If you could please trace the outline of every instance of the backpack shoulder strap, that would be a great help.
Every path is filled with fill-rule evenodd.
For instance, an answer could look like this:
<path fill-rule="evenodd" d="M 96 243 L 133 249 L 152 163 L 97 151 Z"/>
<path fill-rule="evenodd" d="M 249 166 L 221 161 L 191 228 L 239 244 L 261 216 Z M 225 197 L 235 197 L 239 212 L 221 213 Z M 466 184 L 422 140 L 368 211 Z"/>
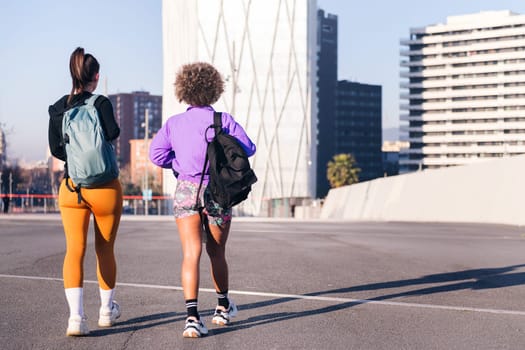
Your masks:
<path fill-rule="evenodd" d="M 94 106 L 95 102 L 100 95 L 95 95 L 95 94 L 93 95 L 89 98 L 85 100 L 85 104 L 87 105 Z"/>
<path fill-rule="evenodd" d="M 215 135 L 222 133 L 222 112 L 214 112 L 214 121 L 213 125 L 214 127 Z"/>
<path fill-rule="evenodd" d="M 197 192 L 196 201 L 194 206 L 194 210 L 202 211 L 202 207 L 199 206 L 199 195 L 201 190 L 206 169 L 209 160 L 207 150 L 205 154 L 205 159 L 202 170 L 198 188 Z M 209 128 L 213 127 L 216 135 L 222 132 L 222 112 L 214 112 L 213 124 L 208 127 L 205 132 L 205 139 L 207 143 L 208 141 L 206 135 L 206 133 Z"/>

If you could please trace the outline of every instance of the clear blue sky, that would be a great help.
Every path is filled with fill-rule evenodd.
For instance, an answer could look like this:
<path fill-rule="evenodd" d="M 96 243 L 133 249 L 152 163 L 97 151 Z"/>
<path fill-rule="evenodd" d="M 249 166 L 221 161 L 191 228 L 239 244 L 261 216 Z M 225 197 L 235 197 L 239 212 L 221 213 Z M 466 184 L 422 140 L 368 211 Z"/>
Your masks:
<path fill-rule="evenodd" d="M 76 0 L 0 0 L 0 64 L 2 68 L 2 83 L 0 87 L 0 122 L 7 130 L 9 157 L 32 161 L 45 159 L 47 144 L 48 105 L 70 90 L 68 64 L 69 56 L 75 47 L 81 46 L 97 57 L 101 64 L 101 80 L 97 92 L 105 94 L 143 90 L 156 94 L 162 94 L 162 35 L 161 0 L 92 0 L 88 2 Z M 328 12 L 339 16 L 339 78 L 383 86 L 383 124 L 384 128 L 397 127 L 399 110 L 399 83 L 400 39 L 408 38 L 410 28 L 445 22 L 447 16 L 471 13 L 488 10 L 508 10 L 525 14 L 525 0 L 448 0 L 432 1 L 410 0 L 366 0 L 318 0 L 318 6 Z M 103 81 L 107 79 L 107 92 Z"/>

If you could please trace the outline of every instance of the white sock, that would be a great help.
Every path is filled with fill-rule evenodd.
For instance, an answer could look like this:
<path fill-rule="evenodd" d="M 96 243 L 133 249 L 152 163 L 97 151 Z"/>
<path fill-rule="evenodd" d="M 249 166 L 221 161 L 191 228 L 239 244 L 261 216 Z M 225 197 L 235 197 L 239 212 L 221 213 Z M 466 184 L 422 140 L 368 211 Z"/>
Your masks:
<path fill-rule="evenodd" d="M 83 288 L 66 288 L 65 291 L 66 297 L 68 304 L 70 312 L 70 317 L 78 316 L 82 317 L 84 316 L 83 305 Z"/>
<path fill-rule="evenodd" d="M 110 310 L 111 310 L 114 294 L 115 289 L 105 290 L 99 287 L 101 304 L 101 309 Z"/>

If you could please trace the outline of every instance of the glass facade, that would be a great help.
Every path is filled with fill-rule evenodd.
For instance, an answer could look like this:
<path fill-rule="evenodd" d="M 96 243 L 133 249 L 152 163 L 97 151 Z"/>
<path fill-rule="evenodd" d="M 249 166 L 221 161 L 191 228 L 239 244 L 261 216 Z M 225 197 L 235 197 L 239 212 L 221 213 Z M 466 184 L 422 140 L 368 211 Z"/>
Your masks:
<path fill-rule="evenodd" d="M 383 176 L 382 153 L 381 149 L 382 143 L 382 86 L 376 85 L 364 84 L 342 80 L 338 82 L 337 97 L 337 110 L 334 130 L 335 154 L 350 153 L 356 158 L 357 165 L 361 170 L 359 177 L 360 182 L 374 179 Z"/>
<path fill-rule="evenodd" d="M 327 177 L 327 164 L 336 153 L 334 136 L 335 128 L 337 88 L 338 58 L 338 48 L 337 44 L 338 32 L 338 17 L 332 14 L 327 14 L 322 10 L 318 10 L 318 26 L 317 31 L 318 35 L 317 39 L 319 48 L 318 57 L 318 134 L 317 139 L 318 143 L 317 156 L 317 184 L 316 193 L 318 198 L 322 198 L 326 196 L 330 188 Z"/>

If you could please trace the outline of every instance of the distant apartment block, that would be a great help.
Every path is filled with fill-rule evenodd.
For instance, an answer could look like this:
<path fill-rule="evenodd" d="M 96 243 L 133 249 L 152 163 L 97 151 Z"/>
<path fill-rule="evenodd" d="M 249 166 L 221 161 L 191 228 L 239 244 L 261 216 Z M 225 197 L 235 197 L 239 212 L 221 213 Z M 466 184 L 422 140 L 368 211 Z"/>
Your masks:
<path fill-rule="evenodd" d="M 409 143 L 406 141 L 383 141 L 382 147 L 383 167 L 383 176 L 389 176 L 398 175 L 399 171 L 400 151 L 409 147 Z"/>
<path fill-rule="evenodd" d="M 410 144 L 404 158 L 400 160 L 400 172 L 404 172 L 466 164 L 484 160 L 525 153 L 525 16 L 507 11 L 495 11 L 448 17 L 446 23 L 411 29 L 409 39 L 400 41 L 403 47 L 401 64 L 402 90 L 401 122 Z"/>
<path fill-rule="evenodd" d="M 338 64 L 338 20 L 337 16 L 331 14 L 327 14 L 322 10 L 318 10 L 317 15 L 317 44 L 319 48 L 317 56 L 317 85 L 318 103 L 317 126 L 318 131 L 317 138 L 317 176 L 316 197 L 319 198 L 325 197 L 330 188 L 326 174 L 327 168 L 327 164 L 335 154 L 335 145 L 334 130 L 335 126 Z"/>
<path fill-rule="evenodd" d="M 143 139 L 130 140 L 131 153 L 129 170 L 130 170 L 130 181 L 143 189 L 160 188 L 162 187 L 162 168 L 154 165 L 149 159 L 149 147 L 151 143 L 151 139 L 148 139 L 147 142 Z"/>
<path fill-rule="evenodd" d="M 131 154 L 130 141 L 136 139 L 144 139 L 145 133 L 145 120 L 146 110 L 148 110 L 148 138 L 151 138 L 160 128 L 162 124 L 162 96 L 152 95 L 148 92 L 142 91 L 135 91 L 137 92 L 113 94 L 108 96 L 113 105 L 115 117 L 121 129 L 120 137 L 116 140 L 116 151 L 118 160 L 121 167 L 130 165 Z"/>
<path fill-rule="evenodd" d="M 338 82 L 335 126 L 333 130 L 333 137 L 335 144 L 334 154 L 351 153 L 354 157 L 360 170 L 359 181 L 365 181 L 383 176 L 382 153 L 382 86 L 358 83 L 343 80 Z"/>

